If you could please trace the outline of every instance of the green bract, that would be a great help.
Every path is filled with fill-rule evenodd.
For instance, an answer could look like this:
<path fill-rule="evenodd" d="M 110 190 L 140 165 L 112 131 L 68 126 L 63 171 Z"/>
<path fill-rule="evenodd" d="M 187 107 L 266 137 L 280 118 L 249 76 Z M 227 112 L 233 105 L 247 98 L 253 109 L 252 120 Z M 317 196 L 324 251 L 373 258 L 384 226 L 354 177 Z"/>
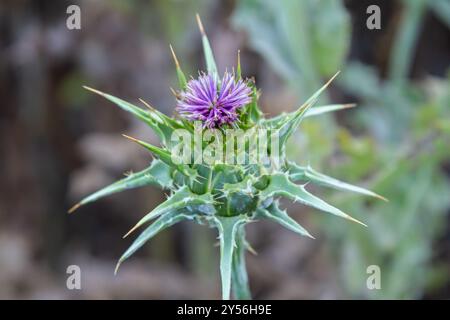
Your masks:
<path fill-rule="evenodd" d="M 257 164 L 250 163 L 238 164 L 217 163 L 209 164 L 185 164 L 175 163 L 171 157 L 174 146 L 171 138 L 174 131 L 183 128 L 193 136 L 195 131 L 194 125 L 187 121 L 169 117 L 151 107 L 144 109 L 108 94 L 86 87 L 89 90 L 101 95 L 126 111 L 131 113 L 151 127 L 161 141 L 161 147 L 154 146 L 145 142 L 128 137 L 150 151 L 155 158 L 149 167 L 100 190 L 84 199 L 69 211 L 108 195 L 125 190 L 150 185 L 157 186 L 170 192 L 170 197 L 141 219 L 126 235 L 141 227 L 146 227 L 119 260 L 116 271 L 122 262 L 128 258 L 151 238 L 164 229 L 184 220 L 191 220 L 217 229 L 220 241 L 220 270 L 222 282 L 222 299 L 230 299 L 231 288 L 236 299 L 250 299 L 250 294 L 245 264 L 245 249 L 251 249 L 245 239 L 245 225 L 250 222 L 262 219 L 269 219 L 303 236 L 313 237 L 281 208 L 277 198 L 283 197 L 337 216 L 363 224 L 306 190 L 305 185 L 310 182 L 338 189 L 356 192 L 366 195 L 382 198 L 371 191 L 342 182 L 318 172 L 309 167 L 302 167 L 285 159 L 285 144 L 304 118 L 350 107 L 351 105 L 331 105 L 312 108 L 320 95 L 330 83 L 332 78 L 296 111 L 269 119 L 264 118 L 258 106 L 258 92 L 253 85 L 252 102 L 242 108 L 237 126 L 245 132 L 255 132 L 262 128 L 266 132 L 279 134 L 279 154 L 280 160 L 276 166 L 268 162 Z M 204 51 L 208 73 L 217 76 L 217 69 L 208 39 L 198 18 L 202 34 Z M 181 91 L 186 87 L 186 78 L 180 67 L 179 63 L 173 53 Z M 241 68 L 239 58 L 236 73 L 237 78 L 241 78 Z M 206 149 L 208 144 L 203 142 L 200 147 Z M 266 150 L 269 157 L 273 152 Z M 151 220 L 155 220 L 147 227 Z"/>

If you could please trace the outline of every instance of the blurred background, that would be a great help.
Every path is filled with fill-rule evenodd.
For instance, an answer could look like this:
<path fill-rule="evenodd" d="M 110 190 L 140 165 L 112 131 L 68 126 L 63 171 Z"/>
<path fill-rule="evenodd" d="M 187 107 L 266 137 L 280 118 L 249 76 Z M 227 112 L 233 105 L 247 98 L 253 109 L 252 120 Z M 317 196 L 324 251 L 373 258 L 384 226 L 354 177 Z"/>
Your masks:
<path fill-rule="evenodd" d="M 178 0 L 131 1 L 117 0 L 52 1 L 2 0 L 0 8 L 0 298 L 49 299 L 112 299 L 137 298 L 141 299 L 220 298 L 217 237 L 214 231 L 189 223 L 182 223 L 160 234 L 124 264 L 116 277 L 113 273 L 116 261 L 132 241 L 121 236 L 165 197 L 157 188 L 149 187 L 115 195 L 82 208 L 69 217 L 66 210 L 83 197 L 122 176 L 127 170 L 140 170 L 151 160 L 148 154 L 121 136 L 121 132 L 157 143 L 149 129 L 107 101 L 82 89 L 84 84 L 133 102 L 142 97 L 167 114 L 173 114 L 175 100 L 169 89 L 177 84 L 169 43 L 173 44 L 184 71 L 195 76 L 204 67 L 200 35 L 195 22 L 195 12 L 201 15 L 221 72 L 234 66 L 240 48 L 244 76 L 254 76 L 263 93 L 259 102 L 267 115 L 293 110 L 338 70 L 342 72 L 324 96 L 321 103 L 357 103 L 359 107 L 304 121 L 288 149 L 291 158 L 334 177 L 372 189 L 391 200 L 386 203 L 342 192 L 317 189 L 331 203 L 368 224 L 368 228 L 313 211 L 298 204 L 284 203 L 291 215 L 310 230 L 317 240 L 309 240 L 268 222 L 248 225 L 248 238 L 258 254 L 247 256 L 251 289 L 256 299 L 450 299 L 450 0 L 365 1 L 313 0 L 302 1 L 238 0 L 234 1 Z M 73 3 L 81 8 L 81 30 L 68 30 L 66 8 Z M 381 290 L 367 290 L 366 282 L 369 265 L 379 265 L 381 272 Z M 80 266 L 82 290 L 67 290 L 67 266 Z M 368 30 L 366 7 L 374 4 L 380 7 L 381 29 Z"/>

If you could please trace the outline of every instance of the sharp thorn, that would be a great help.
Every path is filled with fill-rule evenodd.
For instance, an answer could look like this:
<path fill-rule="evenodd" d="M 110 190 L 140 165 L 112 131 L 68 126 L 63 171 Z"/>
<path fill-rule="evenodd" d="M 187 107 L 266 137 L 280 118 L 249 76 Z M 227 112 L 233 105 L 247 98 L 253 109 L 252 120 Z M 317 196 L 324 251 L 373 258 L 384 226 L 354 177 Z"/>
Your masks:
<path fill-rule="evenodd" d="M 118 270 L 121 264 L 121 263 L 120 259 L 119 261 L 116 265 L 114 272 L 114 275 L 117 275 Z"/>
<path fill-rule="evenodd" d="M 132 137 L 125 134 L 122 134 L 122 136 L 126 138 L 135 142 L 139 143 L 141 142 L 137 139 Z"/>
<path fill-rule="evenodd" d="M 344 109 L 356 107 L 357 106 L 356 103 L 350 103 L 348 104 L 343 104 L 344 108 Z"/>
<path fill-rule="evenodd" d="M 355 222 L 365 227 L 369 227 L 366 224 L 354 218 L 349 215 L 346 214 L 345 218 L 346 218 L 351 221 Z"/>
<path fill-rule="evenodd" d="M 77 210 L 82 204 L 80 203 L 78 203 L 76 204 L 69 209 L 68 212 L 70 214 Z"/>
<path fill-rule="evenodd" d="M 90 91 L 100 95 L 105 96 L 105 93 L 102 92 L 98 90 L 92 88 L 88 86 L 83 85 L 82 87 Z"/>
<path fill-rule="evenodd" d="M 171 87 L 170 86 L 170 90 L 175 97 L 176 98 L 178 99 L 179 98 L 179 94 Z"/>
<path fill-rule="evenodd" d="M 127 237 L 128 236 L 139 227 L 139 224 L 137 224 L 132 228 L 122 237 L 123 239 Z"/>
<path fill-rule="evenodd" d="M 180 69 L 180 65 L 175 53 L 171 44 L 170 46 L 169 44 L 171 52 L 176 66 L 176 68 Z"/>
<path fill-rule="evenodd" d="M 374 197 L 375 197 L 386 202 L 390 202 L 388 201 L 390 200 L 378 194 L 374 193 Z"/>
<path fill-rule="evenodd" d="M 202 36 L 206 36 L 206 35 L 202 22 L 198 13 L 197 12 L 196 17 L 197 23 L 200 31 L 202 35 Z"/>
<path fill-rule="evenodd" d="M 139 98 L 139 101 L 145 105 L 143 106 L 145 106 L 152 111 L 153 111 L 156 109 L 154 108 L 148 103 L 141 98 Z"/>

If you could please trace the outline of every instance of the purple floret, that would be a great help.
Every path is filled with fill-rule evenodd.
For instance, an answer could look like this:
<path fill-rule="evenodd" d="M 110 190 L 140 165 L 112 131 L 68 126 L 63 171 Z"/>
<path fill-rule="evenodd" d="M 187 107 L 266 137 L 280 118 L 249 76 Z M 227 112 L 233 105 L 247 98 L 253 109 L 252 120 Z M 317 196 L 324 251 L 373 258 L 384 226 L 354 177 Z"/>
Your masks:
<path fill-rule="evenodd" d="M 243 80 L 236 81 L 234 76 L 226 72 L 224 75 L 220 85 L 211 75 L 205 74 L 200 75 L 198 79 L 192 79 L 187 84 L 186 90 L 182 92 L 177 104 L 177 111 L 183 117 L 191 121 L 203 121 L 204 127 L 213 128 L 219 127 L 224 124 L 230 124 L 237 120 L 237 110 L 247 104 L 251 102 L 251 90 Z"/>

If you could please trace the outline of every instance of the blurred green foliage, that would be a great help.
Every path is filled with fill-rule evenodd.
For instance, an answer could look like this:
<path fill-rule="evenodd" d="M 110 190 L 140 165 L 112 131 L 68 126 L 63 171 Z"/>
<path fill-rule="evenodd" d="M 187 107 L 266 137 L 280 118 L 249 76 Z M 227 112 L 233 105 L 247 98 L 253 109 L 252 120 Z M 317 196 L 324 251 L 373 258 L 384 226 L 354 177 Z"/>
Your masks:
<path fill-rule="evenodd" d="M 425 10 L 431 9 L 448 24 L 450 17 L 449 5 L 443 1 L 435 2 L 420 0 L 402 2 L 402 18 L 396 31 L 394 45 L 391 50 L 388 79 L 381 80 L 373 67 L 355 62 L 348 63 L 344 66 L 351 35 L 349 17 L 341 1 L 282 1 L 278 2 L 245 0 L 239 2 L 233 18 L 234 25 L 248 33 L 250 46 L 265 58 L 275 71 L 302 97 L 318 87 L 322 78 L 339 69 L 344 70 L 338 81 L 339 87 L 359 100 L 359 106 L 347 120 L 356 133 L 336 128 L 335 119 L 313 119 L 303 124 L 304 136 L 299 136 L 292 149 L 303 162 L 307 162 L 340 179 L 355 183 L 363 181 L 376 192 L 390 199 L 390 203 L 385 203 L 354 197 L 349 202 L 347 197 L 335 198 L 335 203 L 368 224 L 368 229 L 343 224 L 328 219 L 320 225 L 325 227 L 334 261 L 338 261 L 336 272 L 345 296 L 357 298 L 419 298 L 432 286 L 437 289 L 449 277 L 447 268 L 434 263 L 433 246 L 441 234 L 450 205 L 450 184 L 442 165 L 450 160 L 450 109 L 450 79 L 428 79 L 414 84 L 407 78 Z M 381 270 L 381 290 L 368 290 L 366 286 L 366 268 L 371 265 L 378 265 Z"/>
<path fill-rule="evenodd" d="M 350 18 L 340 2 L 332 0 L 308 1 L 285 0 L 281 2 L 266 0 L 260 1 L 254 0 L 238 1 L 238 7 L 233 18 L 234 24 L 239 28 L 245 29 L 248 33 L 251 46 L 263 56 L 281 76 L 297 89 L 301 89 L 300 94 L 306 97 L 320 86 L 320 76 L 331 77 L 342 65 L 349 45 L 350 35 Z M 329 52 L 334 52 L 330 56 Z"/>
<path fill-rule="evenodd" d="M 434 243 L 443 230 L 450 201 L 448 196 L 450 189 L 448 178 L 442 167 L 442 163 L 450 158 L 448 127 L 449 107 L 448 80 L 434 80 L 439 92 L 425 92 L 415 95 L 408 95 L 412 91 L 420 91 L 418 87 L 411 86 L 398 91 L 379 88 L 379 98 L 375 100 L 361 96 L 363 104 L 360 110 L 371 110 L 370 103 L 377 113 L 361 118 L 374 132 L 374 139 L 365 137 L 359 138 L 352 137 L 346 132 L 339 133 L 339 140 L 344 160 L 333 169 L 340 175 L 358 181 L 369 175 L 377 174 L 372 183 L 373 189 L 391 200 L 388 204 L 380 204 L 370 201 L 335 199 L 349 212 L 354 212 L 357 217 L 365 220 L 370 227 L 366 230 L 354 228 L 345 229 L 339 224 L 328 225 L 329 235 L 336 241 L 332 241 L 334 254 L 341 259 L 340 271 L 348 293 L 353 296 L 365 298 L 420 298 L 429 285 L 439 286 L 448 275 L 446 269 L 432 264 Z M 382 290 L 369 291 L 365 287 L 366 267 L 373 264 L 380 265 L 382 276 Z M 403 102 L 411 111 L 395 121 L 392 109 L 393 101 Z M 350 68 L 347 77 L 354 77 Z M 385 86 L 390 86 L 391 82 L 385 82 Z M 361 168 L 366 163 L 372 164 Z"/>

